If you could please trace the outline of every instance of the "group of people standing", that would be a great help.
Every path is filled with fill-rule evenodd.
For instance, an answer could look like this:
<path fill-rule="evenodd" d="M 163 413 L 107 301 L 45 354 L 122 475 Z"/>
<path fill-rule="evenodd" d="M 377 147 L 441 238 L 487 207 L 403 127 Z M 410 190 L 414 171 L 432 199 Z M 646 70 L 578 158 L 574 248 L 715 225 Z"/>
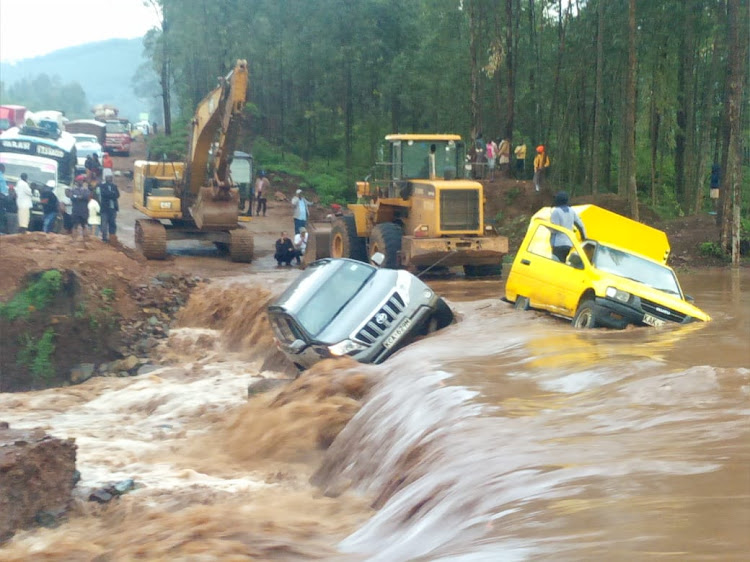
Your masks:
<path fill-rule="evenodd" d="M 42 230 L 46 233 L 55 232 L 58 219 L 62 220 L 62 229 L 75 237 L 80 229 L 84 238 L 91 232 L 95 235 L 101 235 L 103 241 L 107 242 L 111 236 L 116 235 L 116 217 L 119 210 L 119 190 L 111 175 L 106 176 L 102 182 L 87 182 L 85 174 L 76 177 L 72 188 L 65 188 L 63 192 L 56 193 L 55 183 L 52 179 L 47 185 L 39 186 L 33 182 L 29 183 L 28 174 L 22 173 L 14 186 L 8 186 L 4 176 L 5 166 L 0 163 L 0 213 L 2 220 L 1 232 L 5 234 L 23 233 L 29 230 L 34 203 L 39 203 L 42 213 Z"/>
<path fill-rule="evenodd" d="M 485 173 L 481 168 L 481 162 L 486 160 L 487 176 L 490 180 L 495 180 L 495 170 L 498 169 L 502 175 L 509 175 L 511 163 L 511 144 L 507 138 L 485 142 L 482 137 L 482 133 L 479 133 L 475 141 L 475 165 L 480 164 L 480 168 L 475 168 L 474 177 L 484 177 Z M 550 166 L 550 159 L 543 144 L 536 147 L 536 155 L 534 159 L 534 185 L 536 191 L 540 191 L 546 174 Z M 513 151 L 515 158 L 515 175 L 517 179 L 523 178 L 526 169 L 527 147 L 523 141 L 517 145 Z"/>

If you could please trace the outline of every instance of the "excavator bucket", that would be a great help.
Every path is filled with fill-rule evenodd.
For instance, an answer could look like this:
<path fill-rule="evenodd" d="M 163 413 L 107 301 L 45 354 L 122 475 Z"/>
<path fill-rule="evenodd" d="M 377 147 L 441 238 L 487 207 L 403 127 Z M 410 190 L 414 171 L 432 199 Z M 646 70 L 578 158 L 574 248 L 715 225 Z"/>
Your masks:
<path fill-rule="evenodd" d="M 308 244 L 304 256 L 304 264 L 308 265 L 316 260 L 330 256 L 330 246 L 331 222 L 308 222 L 307 227 L 309 235 Z"/>
<path fill-rule="evenodd" d="M 198 198 L 191 209 L 192 216 L 198 228 L 204 230 L 226 230 L 236 228 L 238 221 L 238 191 L 234 189 L 218 194 L 216 188 L 210 187 L 201 187 Z"/>

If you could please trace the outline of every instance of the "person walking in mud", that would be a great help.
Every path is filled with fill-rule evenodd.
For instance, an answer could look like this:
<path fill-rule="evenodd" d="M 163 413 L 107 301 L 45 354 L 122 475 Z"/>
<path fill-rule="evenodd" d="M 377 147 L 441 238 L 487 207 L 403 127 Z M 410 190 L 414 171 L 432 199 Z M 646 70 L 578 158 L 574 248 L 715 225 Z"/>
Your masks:
<path fill-rule="evenodd" d="M 256 216 L 261 216 L 261 209 L 262 211 L 262 216 L 266 216 L 268 191 L 270 191 L 270 182 L 266 176 L 265 171 L 261 170 L 258 174 L 255 184 L 256 210 Z"/>

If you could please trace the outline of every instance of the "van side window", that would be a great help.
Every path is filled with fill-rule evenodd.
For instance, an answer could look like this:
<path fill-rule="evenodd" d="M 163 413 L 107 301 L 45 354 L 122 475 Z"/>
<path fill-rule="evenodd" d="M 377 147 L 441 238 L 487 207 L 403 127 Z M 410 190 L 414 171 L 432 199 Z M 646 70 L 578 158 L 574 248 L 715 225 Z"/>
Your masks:
<path fill-rule="evenodd" d="M 556 261 L 560 261 L 553 255 L 551 242 L 553 233 L 555 234 L 558 244 L 565 239 L 572 248 L 573 244 L 569 236 L 564 232 L 554 229 L 555 230 L 543 225 L 539 225 L 533 235 L 529 243 L 528 250 L 530 253 Z"/>

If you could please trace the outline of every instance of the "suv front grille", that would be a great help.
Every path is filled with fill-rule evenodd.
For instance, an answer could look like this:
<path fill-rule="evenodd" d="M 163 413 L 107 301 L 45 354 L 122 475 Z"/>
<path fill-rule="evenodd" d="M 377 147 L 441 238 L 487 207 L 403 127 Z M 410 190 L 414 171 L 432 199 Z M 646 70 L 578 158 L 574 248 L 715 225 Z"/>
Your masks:
<path fill-rule="evenodd" d="M 404 301 L 398 293 L 394 293 L 386 302 L 370 319 L 355 336 L 356 339 L 366 344 L 370 345 L 376 342 L 389 328 L 403 311 L 405 307 Z"/>
<path fill-rule="evenodd" d="M 678 312 L 648 300 L 641 299 L 641 308 L 647 313 L 659 318 L 672 322 L 681 323 L 685 320 L 686 316 L 685 314 Z"/>
<path fill-rule="evenodd" d="M 477 230 L 479 227 L 480 209 L 480 191 L 475 189 L 441 189 L 440 194 L 440 228 L 444 231 L 456 231 Z"/>

